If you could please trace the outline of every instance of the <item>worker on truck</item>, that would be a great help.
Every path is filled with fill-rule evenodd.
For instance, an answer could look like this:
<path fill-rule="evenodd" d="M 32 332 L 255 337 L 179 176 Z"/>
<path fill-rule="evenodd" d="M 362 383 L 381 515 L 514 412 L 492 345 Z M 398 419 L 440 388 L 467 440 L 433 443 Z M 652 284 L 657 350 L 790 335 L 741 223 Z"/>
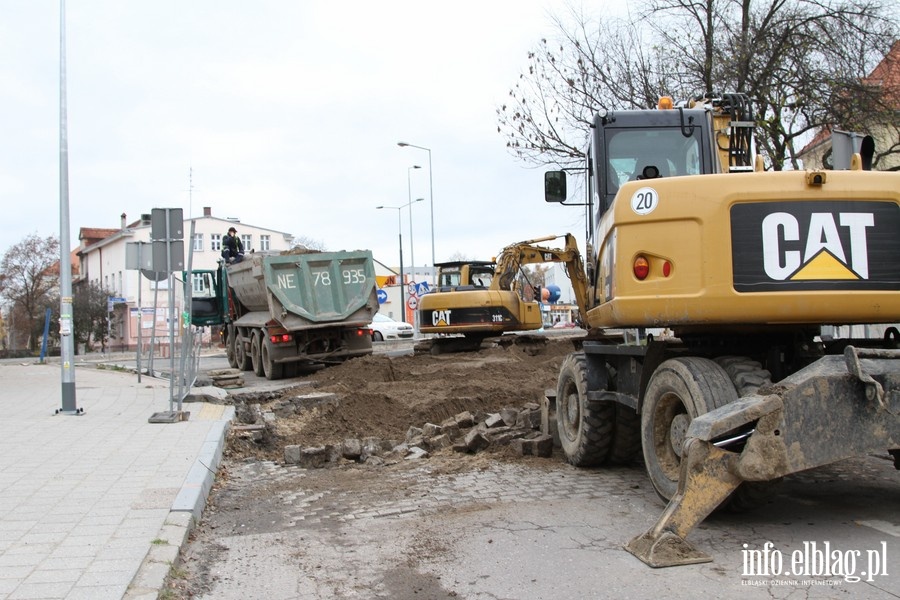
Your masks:
<path fill-rule="evenodd" d="M 234 264 L 242 261 L 244 257 L 244 252 L 242 242 L 237 236 L 237 231 L 235 227 L 230 227 L 226 235 L 223 240 L 222 256 L 225 260 L 227 264 Z"/>

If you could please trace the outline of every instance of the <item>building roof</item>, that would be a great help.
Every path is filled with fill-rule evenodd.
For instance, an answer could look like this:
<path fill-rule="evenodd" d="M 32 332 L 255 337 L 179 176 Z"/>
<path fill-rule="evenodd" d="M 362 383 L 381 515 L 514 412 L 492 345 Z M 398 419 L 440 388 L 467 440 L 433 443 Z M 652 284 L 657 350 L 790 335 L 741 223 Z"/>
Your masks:
<path fill-rule="evenodd" d="M 107 238 L 119 232 L 120 229 L 81 227 L 79 231 L 79 240 L 81 241 L 83 246 L 88 246 Z"/>
<path fill-rule="evenodd" d="M 888 53 L 869 75 L 862 80 L 863 84 L 881 87 L 883 96 L 894 109 L 900 110 L 900 40 L 896 40 Z M 831 139 L 832 127 L 826 126 L 819 130 L 809 143 L 802 148 L 798 155 L 802 155 Z"/>
<path fill-rule="evenodd" d="M 900 109 L 900 40 L 896 40 L 891 49 L 881 62 L 875 68 L 868 77 L 862 81 L 867 84 L 882 87 L 884 97 L 888 101 L 892 108 Z"/>
<path fill-rule="evenodd" d="M 77 247 L 70 251 L 69 259 L 71 266 L 70 272 L 72 276 L 77 278 L 80 271 L 80 266 L 79 253 L 80 249 Z M 54 276 L 60 276 L 60 261 L 56 260 L 46 271 Z"/>

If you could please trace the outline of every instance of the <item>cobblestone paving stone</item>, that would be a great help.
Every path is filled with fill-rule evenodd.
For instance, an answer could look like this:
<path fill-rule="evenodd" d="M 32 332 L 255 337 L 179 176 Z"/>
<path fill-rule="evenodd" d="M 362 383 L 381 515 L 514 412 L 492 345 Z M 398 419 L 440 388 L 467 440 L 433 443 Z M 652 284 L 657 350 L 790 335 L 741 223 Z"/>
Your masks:
<path fill-rule="evenodd" d="M 292 465 L 282 465 L 268 461 L 232 466 L 229 486 L 237 490 L 265 487 L 273 490 L 271 502 L 278 507 L 277 519 L 281 527 L 309 526 L 330 521 L 345 522 L 354 520 L 394 517 L 415 513 L 436 513 L 451 507 L 476 503 L 495 503 L 515 501 L 548 501 L 568 499 L 604 499 L 632 497 L 636 493 L 653 498 L 642 467 L 626 467 L 600 470 L 578 469 L 552 459 L 555 464 L 537 469 L 530 463 L 493 463 L 488 472 L 479 470 L 454 473 L 436 472 L 431 463 L 424 461 L 413 469 L 397 470 L 387 467 L 380 485 L 366 493 L 355 490 L 327 489 L 313 492 L 305 484 L 311 478 L 315 478 L 325 471 L 311 471 Z M 368 469 L 365 465 L 354 469 Z"/>

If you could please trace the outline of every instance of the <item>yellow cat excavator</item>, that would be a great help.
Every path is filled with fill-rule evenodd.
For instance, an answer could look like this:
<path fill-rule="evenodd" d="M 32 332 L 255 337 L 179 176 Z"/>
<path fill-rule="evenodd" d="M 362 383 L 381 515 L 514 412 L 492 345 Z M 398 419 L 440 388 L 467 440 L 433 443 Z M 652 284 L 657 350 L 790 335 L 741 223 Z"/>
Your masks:
<path fill-rule="evenodd" d="M 891 453 L 900 467 L 900 330 L 900 230 L 900 173 L 869 171 L 874 144 L 864 142 L 841 169 L 770 172 L 752 152 L 754 119 L 749 98 L 739 93 L 677 105 L 664 101 L 657 109 L 604 111 L 594 117 L 583 171 L 590 226 L 586 248 L 587 295 L 580 305 L 589 336 L 561 365 L 554 401 L 546 403 L 568 462 L 582 467 L 624 462 L 642 453 L 649 480 L 668 507 L 649 530 L 627 543 L 627 550 L 654 568 L 712 560 L 685 538 L 718 506 L 740 509 L 764 502 L 773 483 L 783 476 L 871 452 Z M 877 323 L 883 337 L 842 339 L 830 335 L 829 326 Z M 566 172 L 556 171 L 545 174 L 546 200 L 566 203 Z M 658 327 L 672 332 L 664 337 L 649 333 Z M 639 332 L 632 342 L 622 336 L 625 331 Z"/>
<path fill-rule="evenodd" d="M 440 335 L 423 341 L 416 347 L 419 352 L 427 350 L 435 353 L 478 349 L 486 338 L 506 333 L 541 329 L 543 324 L 538 291 L 528 283 L 522 269 L 526 265 L 544 263 L 560 263 L 564 264 L 578 299 L 580 316 L 584 317 L 583 301 L 587 296 L 584 264 L 575 239 L 570 233 L 563 236 L 549 236 L 515 243 L 504 248 L 495 262 L 481 261 L 439 263 L 438 283 L 435 288 L 420 299 L 418 308 L 420 332 Z M 538 244 L 564 237 L 564 248 L 555 248 Z"/>

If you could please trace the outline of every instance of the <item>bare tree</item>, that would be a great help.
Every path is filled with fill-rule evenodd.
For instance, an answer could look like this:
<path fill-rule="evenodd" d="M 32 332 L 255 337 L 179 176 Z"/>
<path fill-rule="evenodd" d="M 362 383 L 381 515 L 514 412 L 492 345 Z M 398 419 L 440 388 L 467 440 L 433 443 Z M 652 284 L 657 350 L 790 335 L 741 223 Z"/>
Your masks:
<path fill-rule="evenodd" d="M 108 334 L 108 298 L 114 296 L 113 292 L 103 289 L 98 283 L 91 282 L 77 285 L 73 294 L 73 327 L 76 344 L 84 344 L 87 351 L 91 351 L 93 342 L 100 342 L 101 350 L 105 351 Z"/>
<path fill-rule="evenodd" d="M 292 248 L 302 248 L 308 250 L 326 251 L 326 246 L 323 241 L 314 239 L 307 236 L 298 236 L 293 239 L 291 244 Z"/>
<path fill-rule="evenodd" d="M 632 21 L 592 21 L 576 10 L 555 18 L 557 38 L 541 40 L 528 56 L 528 66 L 510 92 L 508 101 L 497 109 L 498 130 L 506 139 L 508 147 L 522 160 L 536 164 L 570 164 L 581 158 L 585 135 L 594 113 L 601 109 L 653 107 L 661 94 L 683 99 L 732 90 L 748 94 L 756 104 L 760 148 L 774 170 L 796 165 L 802 143 L 821 127 L 897 120 L 880 91 L 865 81 L 865 75 L 886 55 L 897 34 L 896 16 L 886 0 L 653 0 Z"/>
<path fill-rule="evenodd" d="M 52 299 L 54 293 L 58 288 L 58 279 L 59 243 L 56 237 L 39 238 L 36 234 L 31 234 L 7 250 L 0 262 L 0 294 L 11 303 L 17 315 L 24 316 L 26 323 L 15 322 L 18 330 L 28 332 L 27 348 L 34 351 L 37 338 L 34 331 L 40 331 L 44 309 Z"/>

